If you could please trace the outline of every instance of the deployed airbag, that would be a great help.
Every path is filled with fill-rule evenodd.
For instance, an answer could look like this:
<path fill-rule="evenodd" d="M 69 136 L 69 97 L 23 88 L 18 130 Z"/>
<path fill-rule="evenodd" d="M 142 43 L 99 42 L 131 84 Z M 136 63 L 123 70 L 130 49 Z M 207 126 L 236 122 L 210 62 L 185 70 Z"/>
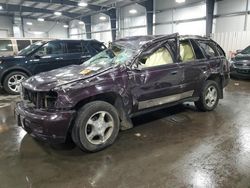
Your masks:
<path fill-rule="evenodd" d="M 162 47 L 152 54 L 147 58 L 145 63 L 145 67 L 152 67 L 166 64 L 170 64 L 173 63 L 173 60 L 171 55 L 167 49 Z"/>

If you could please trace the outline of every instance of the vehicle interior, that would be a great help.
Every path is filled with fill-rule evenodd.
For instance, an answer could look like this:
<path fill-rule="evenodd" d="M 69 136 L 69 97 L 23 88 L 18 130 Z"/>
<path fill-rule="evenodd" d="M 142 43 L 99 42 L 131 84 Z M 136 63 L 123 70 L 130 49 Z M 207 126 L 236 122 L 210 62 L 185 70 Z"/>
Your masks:
<path fill-rule="evenodd" d="M 181 60 L 182 62 L 186 62 L 190 61 L 195 60 L 195 56 L 191 45 L 188 41 L 181 41 L 180 46 L 180 52 Z"/>
<path fill-rule="evenodd" d="M 165 47 L 160 47 L 160 48 L 151 54 L 141 58 L 140 62 L 142 63 L 142 68 L 147 68 L 152 67 L 169 64 L 173 63 L 173 59 L 171 54 L 167 48 Z M 180 44 L 180 51 L 181 61 L 183 62 L 187 62 L 195 60 L 195 55 L 191 45 L 189 42 L 190 41 L 181 41 Z"/>

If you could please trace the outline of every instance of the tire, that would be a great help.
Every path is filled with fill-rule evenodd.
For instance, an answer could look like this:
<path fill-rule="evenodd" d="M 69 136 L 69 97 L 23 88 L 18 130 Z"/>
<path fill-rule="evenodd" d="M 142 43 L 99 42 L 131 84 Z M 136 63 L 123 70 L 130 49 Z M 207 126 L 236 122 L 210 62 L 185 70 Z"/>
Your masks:
<path fill-rule="evenodd" d="M 114 106 L 106 102 L 100 101 L 95 101 L 87 104 L 82 107 L 78 112 L 72 131 L 71 136 L 72 134 L 72 139 L 78 147 L 84 151 L 89 152 L 96 152 L 108 147 L 113 144 L 118 135 L 119 130 L 120 126 L 120 122 L 119 117 L 117 111 Z"/>
<path fill-rule="evenodd" d="M 19 83 L 20 83 L 24 80 L 28 78 L 28 75 L 23 72 L 17 71 L 15 71 L 10 73 L 6 76 L 5 77 L 3 83 L 3 87 L 4 89 L 8 94 L 17 95 L 20 93 L 20 89 L 18 88 Z M 16 82 L 15 84 L 13 83 Z M 12 83 L 13 85 L 10 84 Z"/>
<path fill-rule="evenodd" d="M 205 112 L 206 111 L 210 111 L 214 110 L 217 106 L 219 101 L 219 91 L 220 93 L 219 87 L 217 82 L 211 80 L 207 80 L 203 87 L 198 101 L 195 102 L 195 106 L 200 110 Z"/>

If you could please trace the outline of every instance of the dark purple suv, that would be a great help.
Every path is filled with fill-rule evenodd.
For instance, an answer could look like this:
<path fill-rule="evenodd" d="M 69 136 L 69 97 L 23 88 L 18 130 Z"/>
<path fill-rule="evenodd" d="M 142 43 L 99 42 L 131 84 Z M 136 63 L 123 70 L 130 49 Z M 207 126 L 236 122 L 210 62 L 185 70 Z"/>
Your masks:
<path fill-rule="evenodd" d="M 131 121 L 132 117 L 158 109 L 189 101 L 193 101 L 198 109 L 204 111 L 211 111 L 217 106 L 219 99 L 223 99 L 223 88 L 227 85 L 229 78 L 229 67 L 224 52 L 219 45 L 210 39 L 196 36 L 181 36 L 175 34 L 166 36 L 148 36 L 130 37 L 118 40 L 110 45 L 108 49 L 98 54 L 81 65 L 70 66 L 36 75 L 23 82 L 21 94 L 23 101 L 18 103 L 15 110 L 19 126 L 23 127 L 32 136 L 51 143 L 63 143 L 70 137 L 82 150 L 93 152 L 98 151 L 112 144 L 120 131 L 134 127 Z"/>

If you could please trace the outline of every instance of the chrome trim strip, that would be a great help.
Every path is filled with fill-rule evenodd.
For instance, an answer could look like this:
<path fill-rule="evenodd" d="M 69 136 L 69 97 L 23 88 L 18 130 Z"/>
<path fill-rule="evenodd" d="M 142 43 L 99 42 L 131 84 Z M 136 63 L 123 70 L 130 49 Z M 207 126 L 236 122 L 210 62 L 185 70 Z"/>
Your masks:
<path fill-rule="evenodd" d="M 182 93 L 168 96 L 159 98 L 153 99 L 148 100 L 139 102 L 138 108 L 140 109 L 138 110 L 148 108 L 161 105 L 164 104 L 178 101 L 182 99 L 187 98 L 192 96 L 194 92 L 194 90 L 190 90 L 192 91 L 189 91 Z"/>

